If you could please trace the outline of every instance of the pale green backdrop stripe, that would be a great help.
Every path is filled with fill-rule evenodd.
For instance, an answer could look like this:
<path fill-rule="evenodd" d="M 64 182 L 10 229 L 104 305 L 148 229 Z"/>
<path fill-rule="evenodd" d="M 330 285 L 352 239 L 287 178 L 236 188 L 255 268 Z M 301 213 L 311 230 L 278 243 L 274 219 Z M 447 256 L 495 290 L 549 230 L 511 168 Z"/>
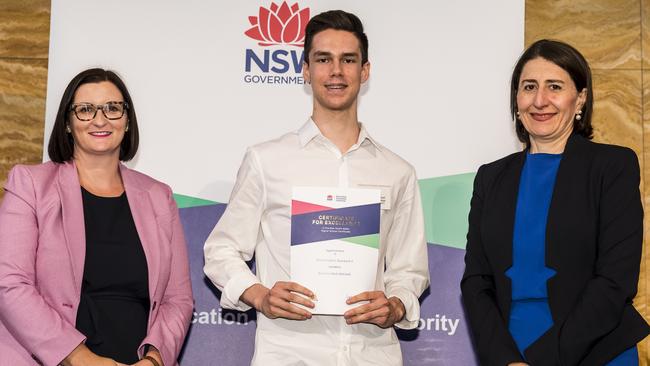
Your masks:
<path fill-rule="evenodd" d="M 432 178 L 419 180 L 425 219 L 426 236 L 427 242 L 461 249 L 465 249 L 466 243 L 466 236 L 468 225 L 467 220 L 475 173 L 467 173 L 456 175 Z"/>
<path fill-rule="evenodd" d="M 419 180 L 425 220 L 426 236 L 427 242 L 465 250 L 467 227 L 467 218 L 475 173 L 462 174 L 424 179 Z M 185 208 L 217 204 L 217 202 L 178 194 L 173 194 L 179 208 Z"/>
<path fill-rule="evenodd" d="M 173 194 L 174 198 L 177 204 L 178 208 L 185 208 L 203 206 L 209 205 L 218 204 L 218 202 L 208 200 L 189 196 L 178 194 Z"/>

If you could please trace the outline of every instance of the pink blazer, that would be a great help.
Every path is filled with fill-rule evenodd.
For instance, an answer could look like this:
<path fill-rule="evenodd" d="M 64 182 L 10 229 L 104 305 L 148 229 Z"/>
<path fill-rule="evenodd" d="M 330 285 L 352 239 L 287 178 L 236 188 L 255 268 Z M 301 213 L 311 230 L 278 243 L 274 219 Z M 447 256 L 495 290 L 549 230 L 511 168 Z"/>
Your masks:
<path fill-rule="evenodd" d="M 75 165 L 71 163 L 59 164 L 49 162 L 33 166 L 17 166 L 12 169 L 5 187 L 6 192 L 0 210 L 0 365 L 57 365 L 86 337 L 74 328 L 81 290 L 85 256 L 85 233 L 81 192 Z M 190 323 L 193 304 L 185 239 L 178 212 L 169 187 L 143 174 L 119 165 L 131 212 L 147 259 L 150 302 L 150 313 L 147 328 L 147 334 L 138 351 L 142 354 L 146 343 L 160 350 L 165 366 L 177 365 L 176 361 Z"/>

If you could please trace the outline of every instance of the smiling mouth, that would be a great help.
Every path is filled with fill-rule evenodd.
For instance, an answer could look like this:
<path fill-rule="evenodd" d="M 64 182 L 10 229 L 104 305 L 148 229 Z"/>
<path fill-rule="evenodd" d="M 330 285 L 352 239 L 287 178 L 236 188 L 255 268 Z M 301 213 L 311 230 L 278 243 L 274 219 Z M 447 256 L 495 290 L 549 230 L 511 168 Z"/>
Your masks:
<path fill-rule="evenodd" d="M 334 83 L 330 84 L 327 84 L 325 85 L 326 89 L 331 91 L 344 90 L 346 87 L 347 89 L 347 84 L 339 83 Z"/>
<path fill-rule="evenodd" d="M 92 136 L 97 137 L 106 137 L 111 135 L 112 133 L 113 132 L 105 131 L 94 131 L 96 132 L 92 132 L 88 133 Z"/>
<path fill-rule="evenodd" d="M 555 116 L 555 113 L 530 113 L 531 117 L 537 121 L 546 121 L 550 119 Z"/>

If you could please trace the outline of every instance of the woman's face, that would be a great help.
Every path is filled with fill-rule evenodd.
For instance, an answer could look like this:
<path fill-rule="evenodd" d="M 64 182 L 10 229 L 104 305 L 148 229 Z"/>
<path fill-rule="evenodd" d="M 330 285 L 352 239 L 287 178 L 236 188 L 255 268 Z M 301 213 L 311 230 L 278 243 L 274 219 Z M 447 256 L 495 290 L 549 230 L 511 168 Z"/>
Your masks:
<path fill-rule="evenodd" d="M 69 126 L 74 139 L 74 159 L 89 158 L 99 156 L 107 156 L 119 158 L 120 145 L 125 134 L 125 130 L 127 126 L 128 114 L 126 110 L 120 118 L 111 120 L 106 117 L 100 107 L 96 112 L 95 117 L 88 121 L 80 120 L 74 112 L 69 112 Z M 96 83 L 83 84 L 76 90 L 73 101 L 74 105 L 84 104 L 101 105 L 112 102 L 124 102 L 121 92 L 113 83 L 106 81 Z"/>
<path fill-rule="evenodd" d="M 539 152 L 539 147 L 544 145 L 549 146 L 562 146 L 562 151 L 573 129 L 573 121 L 574 117 L 584 104 L 586 99 L 586 89 L 578 92 L 575 85 L 570 76 L 565 70 L 553 63 L 543 58 L 535 58 L 525 64 L 520 77 L 517 94 L 518 116 L 530 136 L 531 148 L 534 152 Z"/>

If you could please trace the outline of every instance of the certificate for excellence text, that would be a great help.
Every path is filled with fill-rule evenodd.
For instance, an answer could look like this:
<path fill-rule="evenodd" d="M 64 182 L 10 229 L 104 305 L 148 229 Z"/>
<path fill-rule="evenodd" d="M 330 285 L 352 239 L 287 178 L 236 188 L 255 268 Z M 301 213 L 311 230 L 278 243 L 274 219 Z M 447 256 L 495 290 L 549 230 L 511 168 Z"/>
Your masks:
<path fill-rule="evenodd" d="M 291 234 L 291 280 L 308 288 L 316 294 L 315 309 L 310 309 L 311 313 L 338 315 L 361 304 L 347 305 L 346 299 L 361 292 L 374 290 L 378 263 L 379 234 L 380 226 L 380 190 L 331 187 L 294 187 L 292 199 Z"/>

